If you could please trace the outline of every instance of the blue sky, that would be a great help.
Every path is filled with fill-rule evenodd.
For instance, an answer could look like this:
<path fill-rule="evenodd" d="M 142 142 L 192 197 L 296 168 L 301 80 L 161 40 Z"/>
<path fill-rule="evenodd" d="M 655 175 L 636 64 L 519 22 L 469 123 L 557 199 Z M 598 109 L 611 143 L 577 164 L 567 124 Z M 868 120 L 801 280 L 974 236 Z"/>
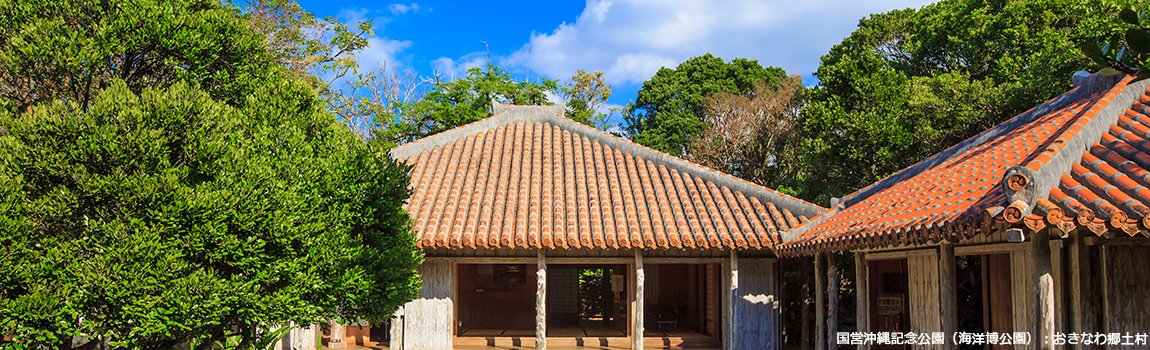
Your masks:
<path fill-rule="evenodd" d="M 853 31 L 859 19 L 868 14 L 909 7 L 919 7 L 929 2 L 921 0 L 881 0 L 863 1 L 841 0 L 771 0 L 749 1 L 713 0 L 608 0 L 568 1 L 433 1 L 419 0 L 400 2 L 299 0 L 303 7 L 321 17 L 332 16 L 349 21 L 368 19 L 375 24 L 376 35 L 371 38 L 372 46 L 360 55 L 360 65 L 369 69 L 386 63 L 388 67 L 414 71 L 423 76 L 437 74 L 448 79 L 487 61 L 489 47 L 491 60 L 513 73 L 517 79 L 540 78 L 567 79 L 577 69 L 604 71 L 606 80 L 615 87 L 610 105 L 623 105 L 634 98 L 642 83 L 662 66 L 673 67 L 688 58 L 709 52 L 728 60 L 738 57 L 757 59 L 761 64 L 781 67 L 794 74 L 803 74 L 807 82 L 815 81 L 810 74 L 817 68 L 820 56 Z"/>

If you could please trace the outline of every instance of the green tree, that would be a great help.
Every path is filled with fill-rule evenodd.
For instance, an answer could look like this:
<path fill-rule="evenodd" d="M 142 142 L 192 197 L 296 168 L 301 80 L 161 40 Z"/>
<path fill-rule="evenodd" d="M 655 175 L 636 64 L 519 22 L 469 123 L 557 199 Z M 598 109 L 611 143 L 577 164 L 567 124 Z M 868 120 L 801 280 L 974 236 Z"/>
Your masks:
<path fill-rule="evenodd" d="M 385 111 L 373 117 L 377 127 L 374 133 L 375 139 L 390 145 L 405 143 L 490 116 L 492 112 L 492 101 L 509 104 L 532 105 L 542 105 L 549 104 L 546 93 L 557 88 L 556 81 L 546 79 L 536 82 L 516 82 L 508 72 L 493 64 L 488 64 L 483 68 L 470 68 L 466 76 L 455 80 L 434 82 L 430 88 L 417 102 L 405 105 L 400 104 L 400 108 L 380 108 L 376 110 Z"/>
<path fill-rule="evenodd" d="M 588 72 L 581 69 L 572 75 L 571 81 L 564 83 L 558 90 L 567 107 L 566 116 L 581 123 L 605 130 L 607 115 L 598 111 L 606 104 L 612 93 L 612 87 L 606 83 L 601 71 Z"/>
<path fill-rule="evenodd" d="M 133 91 L 138 92 L 147 87 L 169 85 L 179 80 L 196 83 L 218 100 L 235 102 L 250 94 L 256 82 L 268 75 L 271 65 L 265 37 L 252 30 L 245 20 L 236 15 L 237 11 L 212 0 L 174 1 L 143 0 L 120 3 L 89 0 L 69 1 L 0 1 L 0 98 L 14 111 L 26 111 L 35 103 L 60 99 L 77 102 L 81 106 L 87 106 L 93 94 L 114 79 L 121 79 Z"/>
<path fill-rule="evenodd" d="M 1119 22 L 1110 15 L 1118 5 L 1104 0 L 987 1 L 975 0 L 946 0 L 917 9 L 898 10 L 863 18 L 855 31 L 824 56 L 815 75 L 821 80 L 801 113 L 806 141 L 804 146 L 803 197 L 823 203 L 829 196 L 841 196 L 888 175 L 1032 107 L 1070 88 L 1072 73 L 1080 69 L 1098 69 L 1079 53 L 1079 40 L 1102 37 L 1115 30 Z"/>
<path fill-rule="evenodd" d="M 0 348 L 62 347 L 74 336 L 111 341 L 114 348 L 170 348 L 177 343 L 213 344 L 237 334 L 244 348 L 258 340 L 257 329 L 292 321 L 305 324 L 339 318 L 381 320 L 413 296 L 420 282 L 414 268 L 422 261 L 402 206 L 407 196 L 407 170 L 342 126 L 317 93 L 316 84 L 281 61 L 283 52 L 268 51 L 269 40 L 237 8 L 210 1 L 176 2 L 137 1 L 128 3 L 81 1 L 0 2 L 0 123 L 0 272 L 0 333 L 14 339 Z"/>
<path fill-rule="evenodd" d="M 420 281 L 414 269 L 421 261 L 403 204 L 407 197 L 407 170 L 339 124 L 306 83 L 281 80 L 255 90 L 238 109 L 212 99 L 209 94 L 184 83 L 134 94 L 126 83 L 114 82 L 95 96 L 87 110 L 71 100 L 38 105 L 31 114 L 0 116 L 0 192 L 5 204 L 0 205 L 0 255 L 5 272 L 0 279 L 0 332 L 14 335 L 12 346 L 60 346 L 74 336 L 108 340 L 117 348 L 167 349 L 192 339 L 206 345 L 232 335 L 254 342 L 258 328 L 290 322 L 311 323 L 332 319 L 386 320 L 394 309 L 414 297 Z"/>
<path fill-rule="evenodd" d="M 727 62 L 710 54 L 689 58 L 674 69 L 662 68 L 643 84 L 634 103 L 630 104 L 624 114 L 628 132 L 633 141 L 673 155 L 684 155 L 690 145 L 707 126 L 702 116 L 708 97 L 716 93 L 725 92 L 744 94 L 752 92 L 757 81 L 766 81 L 768 85 L 774 86 L 787 75 L 782 69 L 775 67 L 763 67 L 757 61 L 740 58 Z"/>
<path fill-rule="evenodd" d="M 1120 34 L 1115 34 L 1100 44 L 1088 41 L 1083 42 L 1083 53 L 1097 64 L 1107 67 L 1101 71 L 1109 75 L 1125 74 L 1134 75 L 1136 81 L 1145 79 L 1150 76 L 1150 22 L 1147 11 L 1137 11 L 1133 8 L 1127 8 L 1119 11 L 1117 18 L 1125 24 L 1126 30 Z"/>

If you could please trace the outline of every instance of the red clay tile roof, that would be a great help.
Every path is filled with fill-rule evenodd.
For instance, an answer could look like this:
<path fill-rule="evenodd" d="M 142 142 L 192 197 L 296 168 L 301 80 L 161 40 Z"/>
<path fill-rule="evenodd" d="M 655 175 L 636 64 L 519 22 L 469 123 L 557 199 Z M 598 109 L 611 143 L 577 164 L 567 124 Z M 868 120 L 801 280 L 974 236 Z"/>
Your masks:
<path fill-rule="evenodd" d="M 1150 162 L 1150 111 L 1147 81 L 1132 83 L 1130 77 L 1119 79 L 1094 75 L 1066 93 L 847 197 L 836 207 L 813 218 L 806 224 L 788 233 L 787 242 L 777 247 L 779 255 L 797 255 L 830 250 L 837 251 L 907 244 L 922 244 L 992 232 L 991 228 L 1022 227 L 1037 230 L 1052 226 L 1067 232 L 1084 227 L 1097 234 L 1119 231 L 1132 235 L 1150 228 L 1150 174 L 1146 170 Z"/>
<path fill-rule="evenodd" d="M 823 208 L 630 142 L 626 140 L 563 118 L 563 107 L 497 106 L 495 116 L 393 149 L 391 155 L 412 165 L 411 197 L 406 207 L 412 217 L 422 248 L 465 248 L 626 249 L 630 248 L 661 249 L 765 249 L 779 243 L 779 232 L 796 226 Z"/>

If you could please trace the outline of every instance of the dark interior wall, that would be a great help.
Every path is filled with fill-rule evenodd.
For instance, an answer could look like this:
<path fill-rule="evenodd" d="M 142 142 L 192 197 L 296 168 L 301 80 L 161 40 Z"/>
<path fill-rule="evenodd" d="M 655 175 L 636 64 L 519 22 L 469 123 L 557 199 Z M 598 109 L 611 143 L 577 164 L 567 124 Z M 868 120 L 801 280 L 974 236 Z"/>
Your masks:
<path fill-rule="evenodd" d="M 530 264 L 459 264 L 458 269 L 458 320 L 461 324 L 461 329 L 518 329 L 535 330 L 535 292 L 537 267 Z"/>
<path fill-rule="evenodd" d="M 706 321 L 706 297 L 715 295 L 706 292 L 705 265 L 671 264 L 653 264 L 645 266 L 648 274 L 645 292 L 645 328 L 655 330 L 660 328 L 659 321 L 674 321 L 674 328 L 696 330 L 703 334 L 707 331 L 700 326 Z M 664 323 L 664 328 L 672 324 Z"/>
<path fill-rule="evenodd" d="M 579 322 L 579 279 L 580 267 L 574 266 L 549 266 L 547 282 L 547 321 L 549 327 L 558 326 L 577 326 Z"/>
<path fill-rule="evenodd" d="M 1150 298 L 1145 297 L 1150 289 L 1150 275 L 1144 269 L 1150 265 L 1150 246 L 1107 246 L 1106 263 L 1108 278 L 1106 287 L 1109 307 L 1109 314 L 1103 314 L 1109 324 L 1108 331 L 1124 334 L 1134 334 L 1145 333 L 1150 327 Z"/>

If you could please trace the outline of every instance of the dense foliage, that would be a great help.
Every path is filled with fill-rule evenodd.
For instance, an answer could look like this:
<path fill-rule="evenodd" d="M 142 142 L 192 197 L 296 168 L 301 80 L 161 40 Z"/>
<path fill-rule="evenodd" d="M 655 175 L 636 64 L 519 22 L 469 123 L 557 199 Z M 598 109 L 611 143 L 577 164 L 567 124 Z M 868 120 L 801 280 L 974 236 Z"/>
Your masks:
<path fill-rule="evenodd" d="M 703 113 L 708 97 L 719 92 L 727 92 L 744 94 L 752 92 L 757 81 L 765 81 L 770 85 L 774 85 L 786 76 L 782 69 L 774 67 L 763 67 L 757 61 L 739 58 L 726 62 L 710 53 L 688 59 L 673 69 L 664 67 L 642 85 L 634 102 L 625 112 L 624 116 L 631 139 L 637 143 L 674 155 L 681 156 L 707 125 L 704 120 Z"/>
<path fill-rule="evenodd" d="M 167 85 L 177 81 L 187 81 L 198 85 L 218 100 L 232 102 L 243 99 L 268 75 L 271 64 L 264 37 L 251 29 L 246 21 L 230 9 L 213 0 L 108 2 L 91 0 L 70 1 L 0 1 L 0 98 L 16 110 L 22 111 L 39 102 L 63 99 L 86 106 L 94 94 L 115 79 L 122 80 L 133 91 L 138 92 L 147 87 Z"/>
<path fill-rule="evenodd" d="M 1136 80 L 1142 80 L 1150 77 L 1150 15 L 1146 10 L 1138 11 L 1133 8 L 1126 8 L 1119 11 L 1117 17 L 1126 27 L 1124 32 L 1115 34 L 1100 43 L 1086 41 L 1082 43 L 1084 54 L 1098 64 L 1106 67 L 1101 71 L 1107 75 L 1125 74 L 1134 75 Z"/>
<path fill-rule="evenodd" d="M 116 348 L 168 349 L 185 342 L 206 346 L 239 334 L 239 348 L 251 348 L 260 338 L 256 331 L 291 322 L 312 323 L 335 319 L 385 320 L 395 308 L 414 297 L 420 283 L 415 268 L 421 261 L 403 204 L 407 197 L 407 169 L 342 125 L 317 94 L 314 83 L 287 71 L 240 10 L 213 2 L 81 2 L 0 2 L 0 82 L 6 107 L 0 110 L 0 298 L 0 333 L 11 337 L 0 348 L 65 348 L 76 337 L 103 341 Z"/>
<path fill-rule="evenodd" d="M 844 195 L 890 174 L 1034 106 L 1070 88 L 1072 73 L 1080 69 L 1098 70 L 1079 50 L 1079 42 L 1109 35 L 1119 24 L 1114 15 L 1121 6 L 1110 0 L 985 1 L 979 0 L 946 0 L 917 9 L 891 11 L 861 19 L 858 29 L 827 53 L 815 74 L 820 79 L 802 112 L 803 128 L 807 138 L 803 196 L 823 203 L 827 197 Z"/>

